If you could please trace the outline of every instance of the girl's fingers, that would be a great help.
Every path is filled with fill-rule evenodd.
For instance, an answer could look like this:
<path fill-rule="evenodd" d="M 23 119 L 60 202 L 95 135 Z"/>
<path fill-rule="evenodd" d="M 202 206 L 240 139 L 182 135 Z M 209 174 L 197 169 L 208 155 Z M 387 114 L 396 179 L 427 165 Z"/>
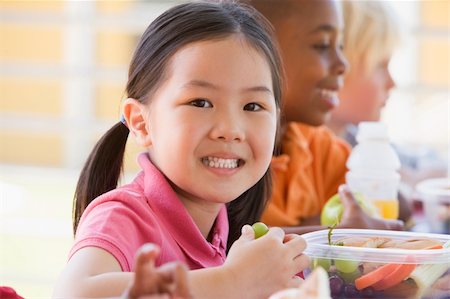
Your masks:
<path fill-rule="evenodd" d="M 244 225 L 241 230 L 241 235 L 240 239 L 243 240 L 251 240 L 255 239 L 255 235 L 253 230 L 251 226 L 247 224 L 248 225 Z"/>
<path fill-rule="evenodd" d="M 296 257 L 295 257 L 293 261 L 293 265 L 295 273 L 298 273 L 309 267 L 310 263 L 310 261 L 309 257 L 303 254 L 301 254 Z"/>
<path fill-rule="evenodd" d="M 307 245 L 306 241 L 301 236 L 294 234 L 290 234 L 285 237 L 286 243 L 284 244 L 288 247 L 289 253 L 286 255 L 291 256 L 293 261 L 292 264 L 293 273 L 297 273 L 302 271 L 309 266 L 309 258 L 305 255 L 303 253 Z"/>
<path fill-rule="evenodd" d="M 285 244 L 288 248 L 289 250 L 289 254 L 293 256 L 291 257 L 294 258 L 299 255 L 306 249 L 307 245 L 306 241 L 301 236 L 294 234 L 290 234 L 285 237 Z"/>
<path fill-rule="evenodd" d="M 295 234 L 286 234 L 283 241 L 285 243 L 295 238 L 297 238 L 295 237 L 299 235 Z"/>
<path fill-rule="evenodd" d="M 271 227 L 267 233 L 266 235 L 274 237 L 281 240 L 281 241 L 284 240 L 285 234 L 285 232 L 279 227 Z"/>
<path fill-rule="evenodd" d="M 305 240 L 304 239 L 304 238 L 297 234 L 286 234 L 284 238 L 284 243 L 300 243 L 302 246 L 303 250 L 305 249 L 307 245 Z"/>

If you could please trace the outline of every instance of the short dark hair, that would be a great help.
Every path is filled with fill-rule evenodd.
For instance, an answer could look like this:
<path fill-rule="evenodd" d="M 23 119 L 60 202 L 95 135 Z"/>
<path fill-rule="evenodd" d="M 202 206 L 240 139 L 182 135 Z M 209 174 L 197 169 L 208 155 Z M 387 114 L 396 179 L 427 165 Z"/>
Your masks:
<path fill-rule="evenodd" d="M 296 16 L 298 12 L 298 5 L 295 5 L 302 1 L 318 1 L 316 0 L 244 0 L 244 2 L 253 7 L 266 18 L 270 23 L 276 27 L 279 23 L 284 21 L 291 16 Z"/>

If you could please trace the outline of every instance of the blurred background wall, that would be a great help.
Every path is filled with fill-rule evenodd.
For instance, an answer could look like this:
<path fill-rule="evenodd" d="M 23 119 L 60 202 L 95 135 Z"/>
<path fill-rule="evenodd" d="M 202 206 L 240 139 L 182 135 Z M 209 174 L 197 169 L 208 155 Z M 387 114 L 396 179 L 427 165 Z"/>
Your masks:
<path fill-rule="evenodd" d="M 28 0 L 0 0 L 0 285 L 11 285 L 23 296 L 30 298 L 49 298 L 56 278 L 64 265 L 72 241 L 71 222 L 71 203 L 78 172 L 94 143 L 120 116 L 120 103 L 123 98 L 127 75 L 127 67 L 137 40 L 151 20 L 177 1 L 110 0 L 96 1 Z M 387 122 L 392 139 L 397 142 L 416 145 L 418 152 L 424 146 L 433 148 L 447 160 L 449 152 L 450 79 L 449 0 L 407 1 L 387 0 L 397 12 L 407 35 L 406 42 L 395 56 L 391 66 L 397 86 L 383 113 L 383 120 Z M 135 155 L 139 150 L 131 139 L 126 156 L 126 172 L 132 176 L 137 170 Z"/>
<path fill-rule="evenodd" d="M 43 1 L 38 0 L 22 1 L 0 1 L 1 16 L 0 31 L 1 42 L 0 53 L 1 72 L 0 77 L 1 103 L 0 112 L 0 137 L 2 144 L 0 155 L 0 163 L 58 167 L 76 169 L 81 166 L 96 139 L 119 118 L 120 102 L 123 97 L 127 74 L 127 67 L 137 40 L 150 21 L 175 2 L 167 1 Z"/>

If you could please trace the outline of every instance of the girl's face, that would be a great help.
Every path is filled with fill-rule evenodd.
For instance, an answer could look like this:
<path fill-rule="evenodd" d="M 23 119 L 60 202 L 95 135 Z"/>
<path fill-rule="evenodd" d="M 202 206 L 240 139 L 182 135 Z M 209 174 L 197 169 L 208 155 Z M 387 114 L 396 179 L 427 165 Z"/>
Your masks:
<path fill-rule="evenodd" d="M 151 144 L 149 148 L 150 157 L 153 162 L 171 182 L 175 190 L 183 201 L 226 203 L 235 199 L 259 180 L 267 170 L 272 156 L 277 125 L 277 110 L 274 98 L 270 68 L 265 58 L 237 34 L 225 39 L 192 43 L 177 51 L 168 66 L 168 77 L 149 101 L 146 126 Z"/>
<path fill-rule="evenodd" d="M 355 63 L 351 68 L 345 80 L 344 86 L 340 93 L 341 105 L 332 113 L 333 120 L 339 123 L 346 124 L 350 123 L 357 124 L 362 121 L 378 121 L 380 118 L 381 110 L 385 105 L 390 91 L 395 85 L 388 68 L 389 62 L 389 58 L 385 58 L 380 60 L 373 69 L 368 71 L 360 64 Z"/>
<path fill-rule="evenodd" d="M 287 87 L 283 96 L 284 106 L 282 115 L 286 121 L 292 121 L 303 122 L 314 126 L 321 125 L 328 119 L 331 110 L 338 105 L 337 93 L 343 84 L 343 75 L 345 71 L 347 62 L 343 56 L 341 47 L 342 41 L 343 20 L 341 14 L 340 8 L 334 0 L 303 0 L 294 3 L 296 10 L 291 12 L 286 18 L 277 25 L 277 36 L 281 47 L 284 66 L 286 71 Z"/>

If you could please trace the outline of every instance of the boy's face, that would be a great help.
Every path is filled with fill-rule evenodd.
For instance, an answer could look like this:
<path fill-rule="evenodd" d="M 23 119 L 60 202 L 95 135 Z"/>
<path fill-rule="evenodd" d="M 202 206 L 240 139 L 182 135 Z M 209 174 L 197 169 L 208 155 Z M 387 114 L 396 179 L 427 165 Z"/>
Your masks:
<path fill-rule="evenodd" d="M 324 124 L 331 112 L 339 103 L 337 93 L 343 84 L 343 76 L 347 66 L 347 62 L 342 53 L 342 39 L 343 21 L 339 4 L 332 0 L 300 0 L 292 2 L 295 9 L 284 19 L 275 24 L 277 37 L 279 42 L 286 74 L 286 81 L 287 85 L 283 95 L 283 107 L 282 115 L 285 121 L 294 121 L 301 122 L 316 126 Z"/>

